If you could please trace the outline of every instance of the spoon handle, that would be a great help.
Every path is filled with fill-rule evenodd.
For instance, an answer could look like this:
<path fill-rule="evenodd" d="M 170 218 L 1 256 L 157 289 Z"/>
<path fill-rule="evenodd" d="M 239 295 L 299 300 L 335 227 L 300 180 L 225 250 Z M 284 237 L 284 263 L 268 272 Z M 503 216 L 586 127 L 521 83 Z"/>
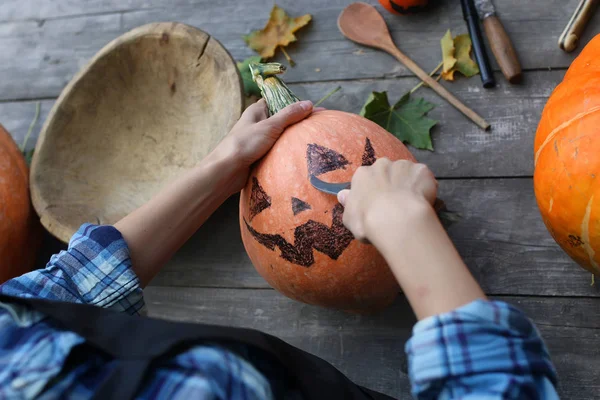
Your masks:
<path fill-rule="evenodd" d="M 490 128 L 490 124 L 475 112 L 469 108 L 458 99 L 437 81 L 432 78 L 415 63 L 395 46 L 390 46 L 386 50 L 402 63 L 418 77 L 443 98 L 469 118 L 482 129 L 487 130 Z"/>

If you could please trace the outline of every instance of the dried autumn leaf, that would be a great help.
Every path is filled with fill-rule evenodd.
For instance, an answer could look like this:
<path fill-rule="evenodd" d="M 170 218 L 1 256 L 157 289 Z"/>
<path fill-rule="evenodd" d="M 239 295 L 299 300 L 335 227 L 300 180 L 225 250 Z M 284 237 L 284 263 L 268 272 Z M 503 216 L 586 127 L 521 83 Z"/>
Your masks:
<path fill-rule="evenodd" d="M 390 106 L 386 91 L 383 92 L 372 92 L 362 109 L 360 115 L 376 123 L 384 128 L 402 141 L 420 149 L 434 150 L 433 149 L 430 133 L 431 128 L 438 122 L 425 115 L 436 106 L 422 98 L 410 99 L 410 92 L 406 94 L 394 105 Z"/>
<path fill-rule="evenodd" d="M 455 52 L 454 42 L 452 38 L 451 32 L 449 29 L 440 42 L 441 43 L 443 64 L 443 72 L 448 73 L 456 64 L 457 60 L 454 56 Z"/>
<path fill-rule="evenodd" d="M 470 56 L 472 47 L 472 43 L 470 37 L 466 34 L 455 37 L 454 41 L 455 49 L 455 53 L 457 61 L 455 67 L 455 69 L 462 73 L 465 77 L 471 77 L 479 73 L 479 69 L 477 64 Z"/>
<path fill-rule="evenodd" d="M 273 57 L 277 48 L 280 47 L 289 63 L 293 65 L 293 61 L 285 51 L 284 47 L 297 40 L 294 34 L 297 30 L 308 24 L 313 17 L 309 14 L 298 17 L 292 18 L 281 8 L 276 5 L 274 5 L 271 11 L 269 20 L 263 29 L 252 32 L 244 37 L 245 42 L 264 59 Z"/>
<path fill-rule="evenodd" d="M 444 68 L 440 76 L 445 80 L 450 81 L 455 81 L 454 73 L 458 71 L 466 77 L 471 77 L 479 73 L 479 69 L 477 63 L 471 59 L 471 55 L 472 43 L 469 35 L 465 34 L 456 37 L 452 40 L 454 51 L 452 57 L 455 61 L 453 65 L 450 69 L 446 69 L 446 53 L 448 50 L 448 43 L 444 44 L 445 41 L 447 41 L 449 36 L 452 37 L 449 30 L 441 41 L 442 45 L 442 53 L 444 61 Z"/>

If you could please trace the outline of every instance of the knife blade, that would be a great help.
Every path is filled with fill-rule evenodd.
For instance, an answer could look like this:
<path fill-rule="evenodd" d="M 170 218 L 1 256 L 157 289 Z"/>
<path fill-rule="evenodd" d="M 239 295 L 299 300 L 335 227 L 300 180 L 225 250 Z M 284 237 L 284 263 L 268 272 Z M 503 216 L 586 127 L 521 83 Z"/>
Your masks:
<path fill-rule="evenodd" d="M 313 175 L 310 175 L 309 180 L 312 186 L 318 190 L 327 194 L 336 195 L 343 190 L 351 188 L 351 182 L 333 183 L 325 182 Z M 457 221 L 461 217 L 457 214 L 447 210 L 446 206 L 443 200 L 436 198 L 433 207 L 436 212 L 442 220 L 449 224 Z"/>
<path fill-rule="evenodd" d="M 329 194 L 337 195 L 341 190 L 348 189 L 350 188 L 351 184 L 350 182 L 336 183 L 331 183 L 325 182 L 313 175 L 310 175 L 310 182 L 313 187 L 322 192 Z"/>
<path fill-rule="evenodd" d="M 520 83 L 522 76 L 522 69 L 513 45 L 500 20 L 497 15 L 496 10 L 491 0 L 475 0 L 475 7 L 479 16 L 483 23 L 484 30 L 493 54 L 498 63 L 503 74 L 510 83 Z"/>

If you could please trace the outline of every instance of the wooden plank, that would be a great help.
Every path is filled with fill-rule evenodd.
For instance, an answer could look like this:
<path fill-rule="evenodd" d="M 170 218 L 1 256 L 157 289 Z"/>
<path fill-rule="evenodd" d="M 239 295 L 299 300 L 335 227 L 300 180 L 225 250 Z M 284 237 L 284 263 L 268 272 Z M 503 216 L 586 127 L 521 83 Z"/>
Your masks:
<path fill-rule="evenodd" d="M 154 317 L 174 320 L 254 328 L 274 335 L 302 349 L 319 356 L 330 362 L 358 383 L 401 399 L 410 398 L 404 344 L 410 336 L 415 319 L 405 299 L 400 297 L 393 306 L 376 315 L 353 315 L 302 304 L 288 299 L 271 290 L 242 290 L 163 287 L 149 287 L 145 290 L 149 314 Z M 593 399 L 599 388 L 600 350 L 594 345 L 600 338 L 599 308 L 600 299 L 571 299 L 507 297 L 501 299 L 518 306 L 536 323 L 549 348 L 558 372 L 561 385 L 559 391 L 562 399 Z"/>
<path fill-rule="evenodd" d="M 533 196 L 530 179 L 494 179 L 490 180 L 445 180 L 440 182 L 440 195 L 451 209 L 461 214 L 462 220 L 449 228 L 449 233 L 467 264 L 486 292 L 491 295 L 577 296 L 600 297 L 597 287 L 590 286 L 591 275 L 580 268 L 556 245 L 546 230 L 539 216 Z M 174 257 L 152 283 L 156 286 L 178 286 L 230 288 L 268 288 L 267 283 L 256 273 L 247 256 L 240 238 L 236 196 L 226 202 Z M 65 247 L 48 237 L 36 265 L 42 268 L 52 254 Z"/>
<path fill-rule="evenodd" d="M 541 221 L 533 194 L 531 179 L 493 179 L 489 180 L 445 180 L 440 182 L 440 197 L 446 201 L 449 208 L 461 214 L 463 219 L 449 228 L 449 233 L 466 262 L 487 293 L 495 295 L 500 295 L 599 296 L 598 288 L 590 286 L 591 275 L 580 268 L 556 245 Z M 234 197 L 224 204 L 183 248 L 152 283 L 161 286 L 183 286 L 264 288 L 268 285 L 255 271 L 246 255 L 240 239 L 237 211 L 237 198 Z"/>
<path fill-rule="evenodd" d="M 449 229 L 461 253 L 489 293 L 500 294 L 519 294 L 597 296 L 597 290 L 589 286 L 590 276 L 574 264 L 554 243 L 541 221 L 534 198 L 530 179 L 504 179 L 464 180 L 441 181 L 440 196 L 445 199 L 449 206 L 463 215 L 463 220 Z M 255 272 L 248 260 L 240 240 L 237 216 L 237 200 L 234 198 L 227 202 L 176 256 L 170 264 L 156 280 L 156 284 L 169 285 L 223 287 L 266 287 L 266 283 Z M 0 120 L 21 142 L 35 111 L 35 104 L 31 102 L 17 103 L 0 103 Z M 452 165 L 449 157 L 440 148 L 427 160 L 436 170 L 443 171 L 445 164 Z M 481 150 L 480 159 L 499 157 L 506 153 L 501 140 L 494 149 L 486 146 Z M 49 100 L 42 103 L 42 113 L 46 113 L 51 105 Z M 478 141 L 463 146 L 468 150 L 473 150 Z M 515 154 L 530 153 L 523 150 L 515 149 Z M 34 132 L 35 136 L 39 130 L 39 123 Z M 518 102 L 518 97 L 512 97 L 514 102 Z"/>
<path fill-rule="evenodd" d="M 0 103 L 0 122 L 12 136 L 16 143 L 22 144 L 30 126 L 34 119 L 36 111 L 36 101 Z M 27 150 L 34 148 L 43 124 L 54 102 L 53 100 L 39 101 L 40 105 L 40 113 L 37 121 L 33 127 L 30 137 L 27 143 Z"/>
<path fill-rule="evenodd" d="M 253 54 L 240 36 L 265 25 L 272 0 L 260 0 L 250 4 L 232 0 L 216 2 L 180 0 L 172 6 L 158 0 L 131 0 L 123 2 L 115 0 L 82 2 L 67 0 L 20 1 L 10 0 L 8 7 L 3 3 L 0 13 L 0 21 L 27 20 L 0 23 L 0 77 L 0 99 L 25 99 L 45 97 L 56 97 L 67 82 L 101 47 L 125 31 L 146 23 L 160 21 L 179 21 L 202 28 L 221 41 L 237 60 Z M 352 0 L 327 1 L 309 0 L 301 2 L 286 0 L 278 3 L 293 15 L 311 12 L 315 18 L 310 26 L 298 34 L 299 42 L 289 47 L 289 51 L 299 64 L 288 73 L 288 81 L 295 82 L 395 77 L 411 75 L 406 69 L 389 56 L 379 51 L 361 47 L 345 39 L 337 30 L 336 20 L 341 9 Z M 558 49 L 556 42 L 578 0 L 539 0 L 526 2 L 507 0 L 496 2 L 505 27 L 513 40 L 525 69 L 566 68 L 574 57 Z M 452 28 L 455 33 L 466 32 L 460 8 L 451 2 L 441 2 L 432 12 L 400 18 L 384 12 L 393 35 L 404 51 L 426 70 L 433 69 L 441 58 L 439 41 L 447 29 Z M 591 28 L 600 22 L 600 15 L 596 15 L 585 34 L 583 43 L 590 39 L 595 31 Z M 479 79 L 474 77 L 473 84 L 480 88 Z"/>
<path fill-rule="evenodd" d="M 439 125 L 432 130 L 435 152 L 414 150 L 414 154 L 421 161 L 429 165 L 438 177 L 456 177 L 531 176 L 533 169 L 533 142 L 538 120 L 546 100 L 557 83 L 562 77 L 563 71 L 535 71 L 526 74 L 527 83 L 522 86 L 513 86 L 502 82 L 499 88 L 493 91 L 484 91 L 477 80 L 461 80 L 451 85 L 456 95 L 482 115 L 493 125 L 490 133 L 481 130 L 429 89 L 421 89 L 415 93 L 438 105 L 429 115 L 439 121 Z M 344 89 L 329 99 L 324 106 L 358 114 L 371 91 L 388 91 L 390 100 L 395 101 L 416 84 L 418 80 L 411 78 L 362 81 L 323 82 L 289 85 L 302 98 L 318 100 L 339 84 Z M 34 102 L 0 103 L 0 121 L 18 140 L 24 136 L 31 121 L 35 108 Z M 52 101 L 42 101 L 42 117 L 34 132 L 38 133 L 46 114 L 52 105 Z"/>

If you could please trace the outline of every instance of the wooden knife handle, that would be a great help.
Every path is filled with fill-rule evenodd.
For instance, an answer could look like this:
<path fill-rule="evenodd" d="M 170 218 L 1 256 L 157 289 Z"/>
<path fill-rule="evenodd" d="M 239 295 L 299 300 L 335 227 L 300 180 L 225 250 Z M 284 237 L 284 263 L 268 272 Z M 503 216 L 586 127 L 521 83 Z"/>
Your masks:
<path fill-rule="evenodd" d="M 574 13 L 558 40 L 558 44 L 561 49 L 567 52 L 570 52 L 576 49 L 580 38 L 587 23 L 591 17 L 598 3 L 598 0 L 581 0 Z"/>
<path fill-rule="evenodd" d="M 520 83 L 522 76 L 522 69 L 511 41 L 497 16 L 493 15 L 483 19 L 483 24 L 486 35 L 492 51 L 506 79 L 511 83 Z"/>

